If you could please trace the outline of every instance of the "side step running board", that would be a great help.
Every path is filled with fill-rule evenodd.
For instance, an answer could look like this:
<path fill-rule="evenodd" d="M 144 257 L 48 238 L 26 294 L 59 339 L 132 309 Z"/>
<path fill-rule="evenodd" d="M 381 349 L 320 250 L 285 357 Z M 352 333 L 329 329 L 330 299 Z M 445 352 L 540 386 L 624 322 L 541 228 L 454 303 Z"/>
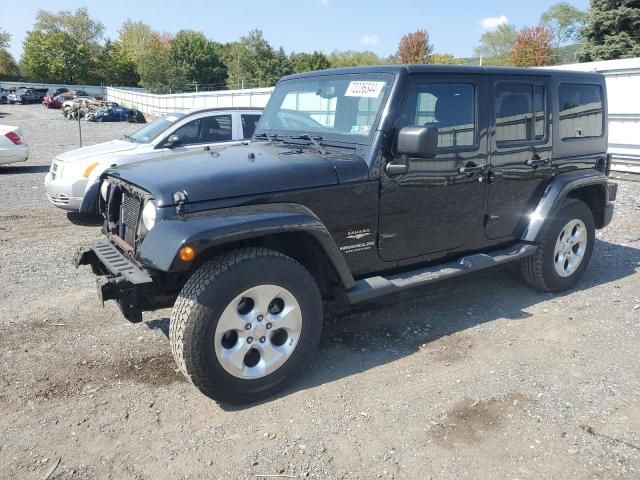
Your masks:
<path fill-rule="evenodd" d="M 529 256 L 535 253 L 538 247 L 530 244 L 517 244 L 510 247 L 488 253 L 473 254 L 451 262 L 393 275 L 387 277 L 377 276 L 358 280 L 353 288 L 346 292 L 350 303 L 357 303 L 373 299 L 381 296 L 406 290 L 415 287 L 424 285 L 502 264 Z"/>

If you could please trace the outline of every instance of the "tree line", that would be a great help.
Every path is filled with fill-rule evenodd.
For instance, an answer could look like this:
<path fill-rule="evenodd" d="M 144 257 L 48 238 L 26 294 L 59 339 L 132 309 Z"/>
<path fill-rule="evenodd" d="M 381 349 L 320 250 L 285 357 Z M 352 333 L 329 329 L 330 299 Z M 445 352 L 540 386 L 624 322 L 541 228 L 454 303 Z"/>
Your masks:
<path fill-rule="evenodd" d="M 160 93 L 190 89 L 232 89 L 273 86 L 283 75 L 314 70 L 365 65 L 404 63 L 475 64 L 526 67 L 640 56 L 640 37 L 635 32 L 640 31 L 640 2 L 621 0 L 592 0 L 589 12 L 582 11 L 565 2 L 557 3 L 544 12 L 537 24 L 519 29 L 507 23 L 483 33 L 471 59 L 459 59 L 449 54 L 435 53 L 426 30 L 409 33 L 401 38 L 396 52 L 385 59 L 370 51 L 298 52 L 286 53 L 283 48 L 274 48 L 264 37 L 260 30 L 253 30 L 235 42 L 221 43 L 208 38 L 201 32 L 182 30 L 175 35 L 154 31 L 146 22 L 129 20 L 123 22 L 116 39 L 105 39 L 103 22 L 91 17 L 87 8 L 55 12 L 42 10 L 38 11 L 33 27 L 24 38 L 22 58 L 17 62 L 8 51 L 10 36 L 0 29 L 0 79 L 25 79 L 41 82 L 71 84 L 78 83 L 123 86 L 141 86 Z"/>

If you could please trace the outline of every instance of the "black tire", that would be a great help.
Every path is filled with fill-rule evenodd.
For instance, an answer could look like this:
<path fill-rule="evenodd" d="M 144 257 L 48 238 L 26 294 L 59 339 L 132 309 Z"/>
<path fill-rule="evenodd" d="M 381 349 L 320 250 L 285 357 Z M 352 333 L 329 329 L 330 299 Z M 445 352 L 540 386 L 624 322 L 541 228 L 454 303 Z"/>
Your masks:
<path fill-rule="evenodd" d="M 265 398 L 284 388 L 296 379 L 309 365 L 320 338 L 322 327 L 322 301 L 316 282 L 310 273 L 296 261 L 279 252 L 263 248 L 244 248 L 227 253 L 201 266 L 185 284 L 173 308 L 170 321 L 170 344 L 176 363 L 184 375 L 205 395 L 220 402 L 232 404 L 248 403 Z M 298 303 L 303 321 L 297 344 L 284 364 L 271 373 L 256 379 L 240 378 L 229 373 L 218 360 L 213 341 L 217 325 L 222 314 L 235 298 L 247 290 L 262 285 L 276 285 L 289 291 Z"/>
<path fill-rule="evenodd" d="M 582 201 L 575 199 L 566 199 L 558 210 L 554 218 L 545 225 L 541 233 L 541 241 L 538 249 L 535 254 L 521 261 L 521 268 L 524 279 L 530 286 L 545 292 L 559 292 L 571 288 L 579 281 L 589 264 L 595 242 L 595 222 L 590 208 Z M 564 277 L 557 273 L 554 265 L 555 259 L 555 250 L 556 242 L 562 230 L 571 220 L 581 220 L 586 227 L 587 242 L 581 263 L 573 273 Z"/>

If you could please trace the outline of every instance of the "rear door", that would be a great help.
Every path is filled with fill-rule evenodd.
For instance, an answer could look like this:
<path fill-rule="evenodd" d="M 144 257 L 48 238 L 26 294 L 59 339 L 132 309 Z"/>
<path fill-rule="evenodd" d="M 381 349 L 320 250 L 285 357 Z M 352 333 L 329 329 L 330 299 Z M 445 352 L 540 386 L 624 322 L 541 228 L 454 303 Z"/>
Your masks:
<path fill-rule="evenodd" d="M 550 130 L 551 109 L 549 77 L 540 76 L 505 76 L 491 75 L 490 80 L 493 93 L 493 104 L 489 182 L 489 189 L 485 233 L 489 239 L 494 240 L 518 238 L 526 224 L 529 215 L 535 208 L 552 174 L 552 136 Z"/>

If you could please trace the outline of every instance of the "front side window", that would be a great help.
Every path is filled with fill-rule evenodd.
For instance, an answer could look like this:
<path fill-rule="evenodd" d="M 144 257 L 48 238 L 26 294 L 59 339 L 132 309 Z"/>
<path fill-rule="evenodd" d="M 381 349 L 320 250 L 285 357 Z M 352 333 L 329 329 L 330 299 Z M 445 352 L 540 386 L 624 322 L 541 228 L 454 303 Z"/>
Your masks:
<path fill-rule="evenodd" d="M 496 140 L 497 144 L 512 142 L 523 142 L 541 140 L 545 138 L 546 127 L 545 110 L 545 94 L 543 85 L 507 83 L 501 83 L 496 86 L 495 104 L 496 120 Z"/>
<path fill-rule="evenodd" d="M 475 89 L 472 84 L 440 84 L 435 83 L 431 84 L 415 84 L 409 92 L 400 127 L 414 125 L 438 127 L 438 148 L 466 147 L 475 145 L 476 134 Z"/>
<path fill-rule="evenodd" d="M 388 96 L 394 77 L 390 74 L 341 74 L 299 78 L 283 81 L 278 84 L 257 126 L 258 134 L 265 131 L 282 135 L 298 135 L 309 134 L 322 137 L 326 140 L 331 140 L 362 144 L 368 144 L 377 127 L 382 109 Z"/>
<path fill-rule="evenodd" d="M 232 122 L 231 115 L 216 115 L 218 116 L 203 117 L 189 122 L 175 130 L 173 134 L 179 137 L 182 145 L 223 142 L 232 140 Z"/>
<path fill-rule="evenodd" d="M 603 133 L 603 109 L 602 90 L 600 85 L 562 83 L 559 87 L 559 118 L 560 135 L 562 139 L 569 139 L 591 137 L 600 137 Z"/>

